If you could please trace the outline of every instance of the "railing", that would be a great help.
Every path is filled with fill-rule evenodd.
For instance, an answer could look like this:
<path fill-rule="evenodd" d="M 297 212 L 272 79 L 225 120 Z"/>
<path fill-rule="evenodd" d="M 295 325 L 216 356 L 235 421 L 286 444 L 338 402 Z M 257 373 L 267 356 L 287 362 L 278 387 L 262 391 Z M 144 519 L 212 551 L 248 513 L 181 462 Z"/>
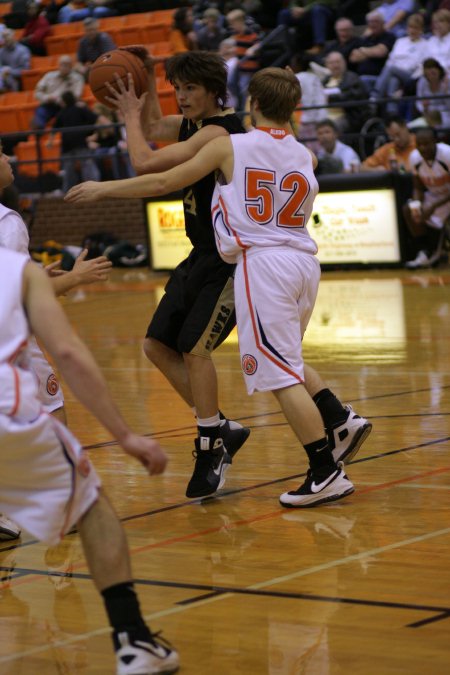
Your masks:
<path fill-rule="evenodd" d="M 53 133 L 76 132 L 83 130 L 87 133 L 113 127 L 120 130 L 124 125 L 112 123 L 102 126 L 93 125 L 84 127 L 73 127 L 61 129 L 54 129 L 33 130 L 3 134 L 2 140 L 6 153 L 17 144 L 18 140 L 29 140 L 35 139 L 36 154 L 31 159 L 18 161 L 14 156 L 12 163 L 15 170 L 18 188 L 24 192 L 46 193 L 56 189 L 55 185 L 60 179 L 49 180 L 47 167 L 59 163 L 65 157 L 61 154 L 48 157 L 43 149 L 42 137 Z M 301 111 L 334 108 L 338 107 L 342 108 L 359 107 L 373 104 L 372 100 L 360 100 L 321 105 L 306 106 L 298 109 Z M 450 95 L 436 95 L 425 97 L 405 96 L 400 99 L 385 98 L 377 100 L 377 104 L 381 104 L 404 101 L 413 102 L 420 100 L 450 99 Z M 357 141 L 362 138 L 360 132 L 349 132 L 342 135 L 342 139 L 355 146 Z M 31 176 L 27 176 L 22 173 L 19 168 L 37 164 L 37 172 L 33 181 Z M 86 152 L 76 157 L 76 161 L 88 158 L 97 159 L 96 153 L 86 148 Z M 368 142 L 380 137 L 380 130 L 375 133 L 365 133 L 363 139 Z M 443 134 L 450 133 L 450 129 L 439 128 L 439 132 Z M 243 119 L 249 115 L 248 111 L 239 113 Z M 315 141 L 316 137 L 301 139 L 305 141 Z M 121 152 L 117 156 L 127 157 L 129 153 Z"/>

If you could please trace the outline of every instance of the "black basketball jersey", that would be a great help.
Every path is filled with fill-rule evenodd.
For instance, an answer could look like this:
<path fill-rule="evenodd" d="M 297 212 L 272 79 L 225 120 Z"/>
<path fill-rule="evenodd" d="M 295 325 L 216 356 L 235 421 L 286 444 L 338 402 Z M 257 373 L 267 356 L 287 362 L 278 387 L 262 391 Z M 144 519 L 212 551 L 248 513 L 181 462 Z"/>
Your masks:
<path fill-rule="evenodd" d="M 186 234 L 195 248 L 216 249 L 215 239 L 213 229 L 211 215 L 211 203 L 215 185 L 215 172 L 212 172 L 196 183 L 187 187 L 183 191 L 183 200 Z M 214 125 L 224 127 L 230 134 L 246 132 L 238 116 L 234 113 L 210 117 L 198 122 L 193 122 L 185 118 L 182 122 L 178 141 L 186 141 L 205 125 Z"/>

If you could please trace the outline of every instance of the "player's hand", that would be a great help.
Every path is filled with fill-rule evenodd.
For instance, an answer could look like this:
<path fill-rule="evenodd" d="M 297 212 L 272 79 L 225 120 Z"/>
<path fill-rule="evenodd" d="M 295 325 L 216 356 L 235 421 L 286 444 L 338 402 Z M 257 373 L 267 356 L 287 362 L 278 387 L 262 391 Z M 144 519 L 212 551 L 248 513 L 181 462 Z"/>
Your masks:
<path fill-rule="evenodd" d="M 127 87 L 121 78 L 117 74 L 115 80 L 115 85 L 113 86 L 107 82 L 105 83 L 109 93 L 109 96 L 105 98 L 111 104 L 125 117 L 133 114 L 139 116 L 143 108 L 147 92 L 145 92 L 139 99 L 136 95 L 133 78 L 131 74 L 128 74 L 127 83 Z"/>
<path fill-rule="evenodd" d="M 66 194 L 64 198 L 65 201 L 73 203 L 78 202 L 92 202 L 100 200 L 102 197 L 102 183 L 95 181 L 87 181 L 71 188 Z"/>
<path fill-rule="evenodd" d="M 150 475 L 157 475 L 162 473 L 166 467 L 168 459 L 166 454 L 162 449 L 157 441 L 153 439 L 143 437 L 131 432 L 120 444 L 126 453 L 134 457 L 144 466 Z"/>
<path fill-rule="evenodd" d="M 66 274 L 65 270 L 60 269 L 61 264 L 61 260 L 58 260 L 45 266 L 44 268 L 46 272 L 49 277 L 53 277 L 60 276 Z"/>
<path fill-rule="evenodd" d="M 156 62 L 154 58 L 150 55 L 146 47 L 142 45 L 130 45 L 125 47 L 118 47 L 122 50 L 127 51 L 136 56 L 142 60 L 147 70 L 150 75 L 154 75 L 154 67 Z"/>
<path fill-rule="evenodd" d="M 110 260 L 104 256 L 100 256 L 86 261 L 86 257 L 88 254 L 88 249 L 83 249 L 75 261 L 72 271 L 75 274 L 79 277 L 79 283 L 84 285 L 108 280 L 110 268 L 113 266 Z"/>

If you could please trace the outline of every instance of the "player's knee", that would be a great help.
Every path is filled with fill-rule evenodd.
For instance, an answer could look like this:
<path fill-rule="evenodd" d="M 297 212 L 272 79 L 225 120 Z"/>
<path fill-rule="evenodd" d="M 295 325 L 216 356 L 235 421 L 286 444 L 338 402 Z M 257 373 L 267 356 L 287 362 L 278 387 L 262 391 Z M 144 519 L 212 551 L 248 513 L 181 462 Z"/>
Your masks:
<path fill-rule="evenodd" d="M 159 361 L 158 356 L 158 352 L 157 341 L 152 338 L 144 338 L 143 349 L 144 353 L 149 361 L 156 365 Z"/>

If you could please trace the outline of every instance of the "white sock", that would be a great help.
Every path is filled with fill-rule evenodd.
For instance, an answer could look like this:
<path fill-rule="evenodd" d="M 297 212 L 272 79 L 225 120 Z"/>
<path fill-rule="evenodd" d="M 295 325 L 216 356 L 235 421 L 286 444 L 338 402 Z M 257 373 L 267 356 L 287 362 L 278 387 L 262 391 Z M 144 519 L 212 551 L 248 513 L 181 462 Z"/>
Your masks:
<path fill-rule="evenodd" d="M 202 427 L 218 427 L 220 424 L 220 416 L 218 412 L 217 414 L 211 417 L 207 418 L 201 418 L 197 417 L 197 426 Z"/>

